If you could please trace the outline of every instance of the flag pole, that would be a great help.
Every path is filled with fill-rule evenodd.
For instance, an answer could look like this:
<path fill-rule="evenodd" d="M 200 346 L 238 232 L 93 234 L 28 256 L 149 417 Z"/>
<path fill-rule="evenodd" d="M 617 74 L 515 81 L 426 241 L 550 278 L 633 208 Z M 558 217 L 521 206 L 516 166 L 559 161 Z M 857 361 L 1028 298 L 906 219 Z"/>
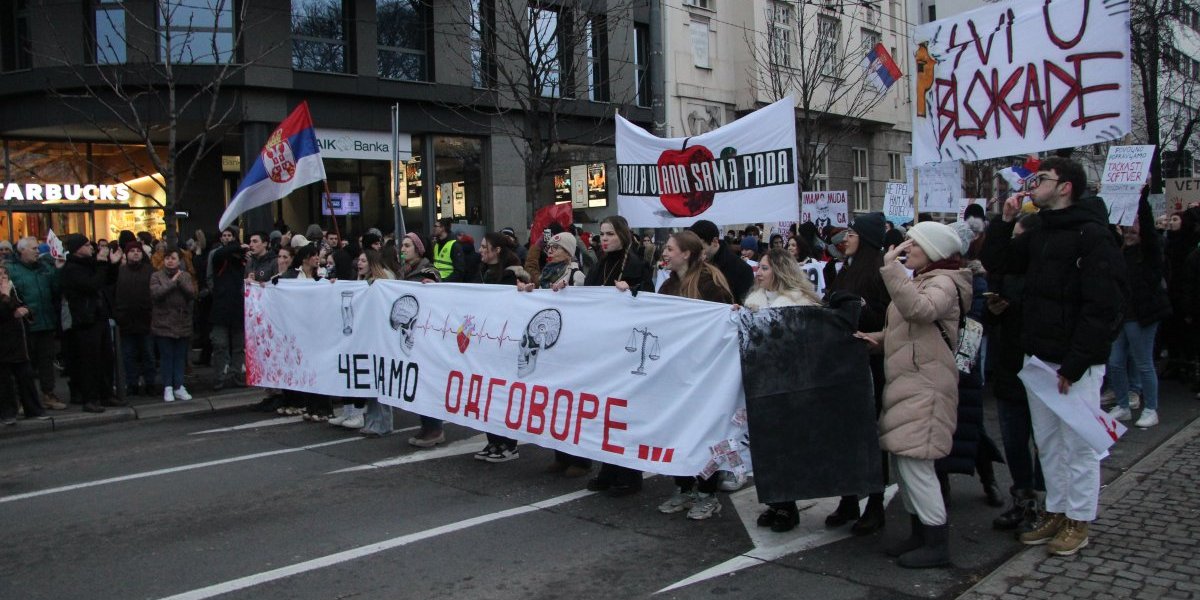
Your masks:
<path fill-rule="evenodd" d="M 337 234 L 340 241 L 342 238 L 336 216 L 333 212 L 331 201 L 331 193 L 329 188 L 327 179 L 322 180 L 324 186 L 325 194 L 325 205 L 333 222 L 335 232 Z"/>

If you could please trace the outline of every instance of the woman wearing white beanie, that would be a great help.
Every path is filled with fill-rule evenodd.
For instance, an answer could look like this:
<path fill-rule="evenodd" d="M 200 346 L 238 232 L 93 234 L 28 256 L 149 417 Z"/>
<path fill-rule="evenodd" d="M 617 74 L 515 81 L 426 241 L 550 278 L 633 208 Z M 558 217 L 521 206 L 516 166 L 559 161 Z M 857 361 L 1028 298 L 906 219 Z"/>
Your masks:
<path fill-rule="evenodd" d="M 949 454 L 956 422 L 958 373 L 954 357 L 961 311 L 972 302 L 971 271 L 962 268 L 960 237 L 951 227 L 935 222 L 921 222 L 908 229 L 908 239 L 885 254 L 880 272 L 891 297 L 884 331 L 855 334 L 884 353 L 885 387 L 879 425 L 881 447 L 893 455 L 891 462 L 905 508 L 912 515 L 912 536 L 887 551 L 904 567 L 919 568 L 949 565 L 947 515 L 933 461 Z M 899 263 L 899 257 L 907 251 L 907 265 Z M 909 279 L 905 266 L 915 274 Z"/>

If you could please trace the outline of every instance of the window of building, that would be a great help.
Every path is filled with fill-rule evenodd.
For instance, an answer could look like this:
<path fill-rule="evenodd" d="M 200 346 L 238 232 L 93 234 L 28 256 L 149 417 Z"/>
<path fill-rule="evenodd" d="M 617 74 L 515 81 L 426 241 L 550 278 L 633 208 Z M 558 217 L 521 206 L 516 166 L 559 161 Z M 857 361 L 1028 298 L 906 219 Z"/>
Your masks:
<path fill-rule="evenodd" d="M 768 32 L 768 47 L 770 64 L 786 67 L 792 67 L 792 6 L 778 2 L 769 5 L 768 12 L 769 27 Z"/>
<path fill-rule="evenodd" d="M 716 0 L 683 0 L 684 6 L 709 10 L 715 10 L 714 5 Z"/>
<path fill-rule="evenodd" d="M 94 54 L 93 59 L 98 64 L 118 64 L 126 62 L 127 56 L 124 2 L 117 0 L 93 0 L 93 30 Z"/>
<path fill-rule="evenodd" d="M 429 65 L 429 37 L 432 31 L 428 0 L 376 0 L 377 18 L 378 70 L 380 78 L 413 81 L 432 81 Z"/>
<path fill-rule="evenodd" d="M 29 32 L 29 5 L 32 0 L 16 0 L 15 4 L 7 3 L 0 13 L 0 70 L 9 71 L 14 70 L 27 69 L 31 67 L 31 52 Z"/>
<path fill-rule="evenodd" d="M 293 42 L 292 62 L 293 68 L 299 70 L 343 73 L 347 71 L 348 38 L 347 31 L 348 22 L 343 0 L 292 0 L 292 9 L 291 18 Z"/>
<path fill-rule="evenodd" d="M 562 82 L 563 70 L 560 49 L 560 16 L 557 10 L 531 4 L 528 8 L 529 27 L 528 44 L 529 67 L 534 81 L 534 87 L 545 97 L 557 97 L 564 95 L 562 90 L 570 88 Z"/>
<path fill-rule="evenodd" d="M 863 148 L 854 148 L 852 152 L 853 156 L 853 175 L 852 179 L 854 188 L 853 196 L 854 212 L 866 212 L 870 210 L 870 186 L 868 152 Z"/>
<path fill-rule="evenodd" d="M 837 76 L 839 69 L 838 61 L 840 37 L 840 19 L 826 15 L 819 15 L 817 37 L 818 63 L 820 67 L 820 72 L 823 76 L 832 77 Z"/>
<path fill-rule="evenodd" d="M 710 38 L 709 23 L 708 19 L 702 18 L 695 18 L 690 21 L 689 29 L 692 45 L 693 63 L 695 67 L 707 69 L 711 68 L 710 53 Z"/>
<path fill-rule="evenodd" d="M 649 49 L 649 28 L 647 24 L 634 23 L 634 49 L 633 53 L 635 72 L 635 105 L 640 106 L 649 106 L 651 101 L 650 94 Z"/>
<path fill-rule="evenodd" d="M 828 157 L 827 146 L 823 145 L 814 145 L 813 155 L 812 159 L 815 163 L 815 167 L 813 170 L 813 175 L 810 179 L 811 190 L 804 191 L 829 191 L 829 178 Z"/>
<path fill-rule="evenodd" d="M 873 49 L 876 45 L 882 43 L 882 35 L 877 31 L 863 28 L 859 31 L 862 39 L 862 43 L 865 50 Z"/>
<path fill-rule="evenodd" d="M 229 0 L 158 0 L 159 59 L 176 64 L 208 64 L 227 63 L 233 60 L 235 35 L 234 28 L 233 1 Z"/>
<path fill-rule="evenodd" d="M 937 20 L 936 11 L 936 6 L 930 4 L 927 11 L 928 15 L 928 21 L 931 22 Z"/>
<path fill-rule="evenodd" d="M 472 71 L 472 84 L 478 88 L 491 88 L 495 86 L 497 75 L 495 59 L 495 9 L 494 0 L 471 0 L 470 31 Z"/>
<path fill-rule="evenodd" d="M 588 19 L 586 31 L 586 43 L 588 55 L 589 99 L 598 102 L 605 102 L 610 101 L 608 55 L 608 39 L 607 18 L 603 15 L 593 15 Z"/>
<path fill-rule="evenodd" d="M 893 31 L 898 31 L 897 26 L 898 18 L 903 19 L 899 17 L 901 9 L 898 0 L 889 0 L 890 29 Z"/>
<path fill-rule="evenodd" d="M 888 152 L 889 174 L 889 181 L 898 182 L 902 182 L 908 180 L 903 170 L 903 159 L 901 154 L 896 152 Z"/>

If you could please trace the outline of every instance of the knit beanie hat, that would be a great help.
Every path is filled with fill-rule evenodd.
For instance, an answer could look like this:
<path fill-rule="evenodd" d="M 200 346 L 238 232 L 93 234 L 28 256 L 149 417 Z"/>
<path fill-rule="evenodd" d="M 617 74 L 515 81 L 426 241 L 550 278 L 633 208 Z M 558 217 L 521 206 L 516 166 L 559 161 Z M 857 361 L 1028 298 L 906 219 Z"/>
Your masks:
<path fill-rule="evenodd" d="M 743 250 L 751 250 L 757 252 L 759 249 L 759 243 L 756 237 L 752 236 L 746 236 L 741 239 L 740 248 Z"/>
<path fill-rule="evenodd" d="M 955 228 L 933 221 L 924 221 L 916 224 L 909 229 L 907 234 L 929 257 L 933 261 L 942 260 L 963 252 L 963 242 Z"/>
<path fill-rule="evenodd" d="M 308 239 L 304 236 L 300 235 L 294 235 L 291 239 L 290 245 L 293 249 L 302 247 L 306 246 L 310 243 Z"/>
<path fill-rule="evenodd" d="M 65 250 L 69 254 L 73 254 L 83 246 L 88 243 L 86 236 L 79 234 L 72 234 L 67 236 L 63 241 Z"/>
<path fill-rule="evenodd" d="M 425 252 L 425 246 L 419 235 L 413 232 L 409 232 L 404 236 L 412 242 L 419 256 L 424 256 Z"/>
<path fill-rule="evenodd" d="M 879 212 L 874 212 L 865 214 L 856 218 L 850 225 L 850 229 L 857 233 L 862 243 L 877 249 L 883 248 L 886 229 L 885 224 L 886 220 L 883 214 Z"/>
<path fill-rule="evenodd" d="M 576 252 L 577 244 L 575 237 L 570 233 L 566 232 L 562 232 L 551 237 L 550 244 L 557 245 L 563 248 L 569 256 L 574 257 Z"/>

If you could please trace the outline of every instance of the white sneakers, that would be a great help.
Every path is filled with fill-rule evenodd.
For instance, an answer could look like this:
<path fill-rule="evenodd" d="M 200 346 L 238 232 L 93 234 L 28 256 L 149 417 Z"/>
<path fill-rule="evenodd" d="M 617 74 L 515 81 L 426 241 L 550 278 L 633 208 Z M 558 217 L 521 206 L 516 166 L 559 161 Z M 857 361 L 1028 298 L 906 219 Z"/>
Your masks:
<path fill-rule="evenodd" d="M 1132 418 L 1132 414 L 1130 409 L 1117 406 L 1109 410 L 1108 414 L 1111 418 L 1122 421 L 1126 421 Z"/>
<path fill-rule="evenodd" d="M 1128 395 L 1128 402 L 1130 410 L 1138 410 L 1141 406 L 1141 395 L 1139 392 L 1131 390 Z"/>
<path fill-rule="evenodd" d="M 163 398 L 164 402 L 172 402 L 176 399 L 173 389 L 169 387 L 164 387 Z"/>
<path fill-rule="evenodd" d="M 175 399 L 183 401 L 187 401 L 192 399 L 191 395 L 184 386 L 180 386 L 174 390 L 174 395 Z"/>
<path fill-rule="evenodd" d="M 1156 410 L 1148 409 L 1149 408 L 1143 410 L 1139 418 L 1135 423 L 1135 426 L 1141 428 L 1148 428 L 1157 425 L 1159 421 Z"/>

